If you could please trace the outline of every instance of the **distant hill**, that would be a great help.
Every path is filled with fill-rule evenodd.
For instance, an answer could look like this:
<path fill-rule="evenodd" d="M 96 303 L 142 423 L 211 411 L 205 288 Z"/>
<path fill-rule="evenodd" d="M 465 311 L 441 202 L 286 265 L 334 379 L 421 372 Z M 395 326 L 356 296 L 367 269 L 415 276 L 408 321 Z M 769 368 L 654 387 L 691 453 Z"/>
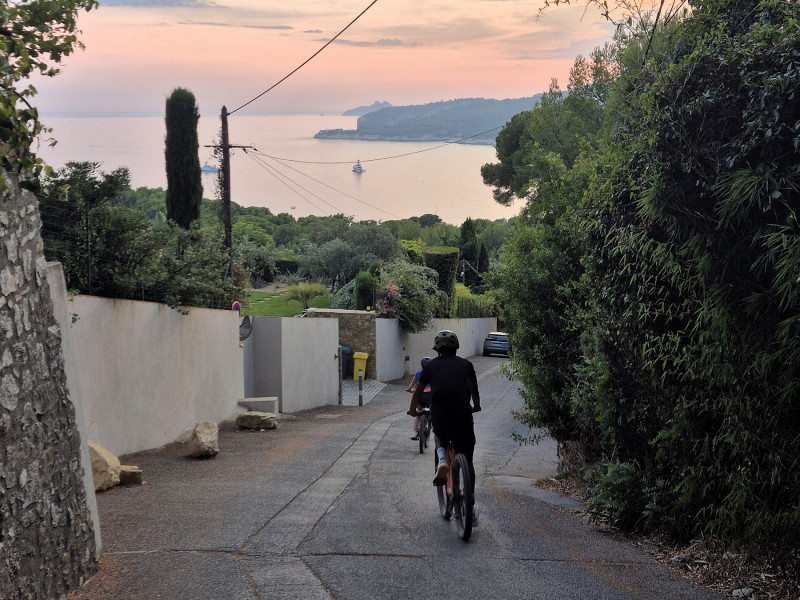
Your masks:
<path fill-rule="evenodd" d="M 542 94 L 526 98 L 499 100 L 478 98 L 453 100 L 412 106 L 387 107 L 367 113 L 359 117 L 356 130 L 333 129 L 320 131 L 314 137 L 318 139 L 340 139 L 394 141 L 441 141 L 493 145 L 500 129 L 516 114 L 532 108 Z"/>
<path fill-rule="evenodd" d="M 341 114 L 344 116 L 362 116 L 370 112 L 373 112 L 384 108 L 388 108 L 393 106 L 388 102 L 382 101 L 375 101 L 372 105 L 368 106 L 363 106 L 348 110 Z"/>

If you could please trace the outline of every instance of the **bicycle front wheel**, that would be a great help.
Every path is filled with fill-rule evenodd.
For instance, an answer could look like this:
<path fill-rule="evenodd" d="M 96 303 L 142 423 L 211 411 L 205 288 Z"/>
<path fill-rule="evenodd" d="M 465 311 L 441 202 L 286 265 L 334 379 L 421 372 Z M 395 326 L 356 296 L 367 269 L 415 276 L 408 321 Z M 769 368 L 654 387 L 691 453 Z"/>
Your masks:
<path fill-rule="evenodd" d="M 468 463 L 465 456 L 459 453 L 455 457 L 452 468 L 453 496 L 453 511 L 456 518 L 456 522 L 459 535 L 463 541 L 468 541 L 471 535 L 473 523 L 473 515 L 474 499 L 471 478 Z"/>
<path fill-rule="evenodd" d="M 428 417 L 426 414 L 422 414 L 419 418 L 418 432 L 419 446 L 419 450 L 421 454 L 424 453 L 424 448 L 426 444 L 426 434 L 428 423 Z"/>

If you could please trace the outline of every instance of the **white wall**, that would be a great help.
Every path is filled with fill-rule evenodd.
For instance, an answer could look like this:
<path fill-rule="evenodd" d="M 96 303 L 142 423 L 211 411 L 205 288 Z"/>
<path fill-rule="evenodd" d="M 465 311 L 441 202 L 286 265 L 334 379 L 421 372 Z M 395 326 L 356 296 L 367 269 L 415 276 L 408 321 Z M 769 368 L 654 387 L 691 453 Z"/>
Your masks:
<path fill-rule="evenodd" d="M 251 380 L 246 380 L 245 387 L 249 397 L 279 397 L 279 412 L 289 413 L 339 402 L 340 366 L 338 354 L 339 323 L 335 319 L 277 318 L 252 317 L 253 333 L 247 341 L 245 363 L 252 363 Z"/>
<path fill-rule="evenodd" d="M 339 328 L 337 319 L 328 319 L 281 318 L 282 334 L 281 352 L 282 360 L 282 390 L 280 402 L 282 412 L 293 412 L 331 404 L 338 404 L 340 372 L 338 349 Z"/>
<path fill-rule="evenodd" d="M 76 296 L 67 301 L 62 280 L 60 297 L 54 299 L 57 317 L 68 341 L 64 348 L 70 394 L 80 399 L 85 429 L 82 434 L 118 455 L 150 449 L 187 438 L 197 421 L 226 421 L 242 410 L 237 402 L 244 397 L 278 396 L 280 412 L 292 412 L 339 402 L 341 372 L 338 357 L 339 324 L 337 319 L 253 318 L 253 335 L 240 345 L 238 335 L 240 319 L 234 311 L 191 308 L 188 315 L 155 303 Z M 459 320 L 434 320 L 430 329 L 420 334 L 402 334 L 396 320 L 378 319 L 376 323 L 377 352 L 375 357 L 379 382 L 404 378 L 418 369 L 421 357 L 434 355 L 431 349 L 436 331 L 443 329 L 455 330 L 461 343 L 459 355 L 470 356 L 481 353 L 483 338 L 497 326 L 494 318 Z"/>
<path fill-rule="evenodd" d="M 378 381 L 384 382 L 402 378 L 406 376 L 406 366 L 403 360 L 406 354 L 403 344 L 401 328 L 397 319 L 375 319 L 376 331 L 376 344 L 378 349 L 376 359 L 376 376 Z"/>
<path fill-rule="evenodd" d="M 406 372 L 404 376 L 408 376 L 419 370 L 421 359 L 426 356 L 435 357 L 436 353 L 432 350 L 435 334 L 441 330 L 451 330 L 458 336 L 460 345 L 458 356 L 467 357 L 482 353 L 484 339 L 489 332 L 496 330 L 497 322 L 495 317 L 489 318 L 465 319 L 434 319 L 429 330 L 416 334 L 403 334 L 401 338 L 403 353 L 409 357 L 409 361 L 405 363 Z M 382 352 L 384 347 L 379 337 L 378 346 Z"/>
<path fill-rule="evenodd" d="M 251 319 L 253 327 L 252 333 L 249 339 L 250 345 L 245 348 L 249 356 L 249 361 L 252 365 L 252 384 L 246 384 L 247 397 L 257 397 L 274 396 L 282 400 L 282 362 L 281 319 L 275 318 L 256 317 Z"/>
<path fill-rule="evenodd" d="M 497 326 L 496 318 L 490 318 L 468 319 L 439 319 L 435 320 L 435 331 L 443 330 L 453 330 L 457 335 L 460 342 L 460 347 L 458 351 L 458 355 L 465 357 L 482 354 L 484 340 L 488 333 L 496 330 Z M 432 347 L 433 335 L 429 339 Z"/>
<path fill-rule="evenodd" d="M 74 382 L 82 397 L 88 438 L 118 455 L 154 448 L 188 437 L 198 421 L 220 422 L 237 414 L 237 402 L 243 397 L 243 354 L 238 337 L 239 318 L 233 311 L 192 308 L 185 314 L 161 304 L 83 296 L 73 296 L 68 307 L 75 373 Z"/>
<path fill-rule="evenodd" d="M 251 329 L 251 335 L 246 339 L 240 342 L 243 352 L 243 368 L 244 398 L 254 397 L 254 366 L 253 362 L 254 354 L 253 349 L 254 339 L 254 335 Z"/>

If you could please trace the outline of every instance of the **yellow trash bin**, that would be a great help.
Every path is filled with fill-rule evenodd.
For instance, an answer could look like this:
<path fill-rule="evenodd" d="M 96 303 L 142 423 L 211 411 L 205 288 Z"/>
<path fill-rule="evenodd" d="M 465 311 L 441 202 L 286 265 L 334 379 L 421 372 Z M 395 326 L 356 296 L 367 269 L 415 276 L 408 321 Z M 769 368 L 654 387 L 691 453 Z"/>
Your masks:
<path fill-rule="evenodd" d="M 354 362 L 353 373 L 353 377 L 354 381 L 358 381 L 359 375 L 359 370 L 362 374 L 362 379 L 365 380 L 366 378 L 366 362 L 368 358 L 368 353 L 360 352 L 354 352 L 353 355 Z"/>

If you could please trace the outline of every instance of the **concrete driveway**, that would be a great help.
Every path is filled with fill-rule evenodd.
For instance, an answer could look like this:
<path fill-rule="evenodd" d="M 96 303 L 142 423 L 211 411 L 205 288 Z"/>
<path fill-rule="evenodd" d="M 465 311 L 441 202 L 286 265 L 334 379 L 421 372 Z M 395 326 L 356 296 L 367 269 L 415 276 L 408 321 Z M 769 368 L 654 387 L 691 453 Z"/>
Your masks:
<path fill-rule="evenodd" d="M 554 442 L 519 447 L 510 437 L 510 432 L 527 433 L 510 413 L 522 406 L 516 382 L 495 376 L 503 358 L 472 357 L 478 371 L 484 411 L 476 415 L 477 500 L 482 518 L 468 544 L 458 539 L 454 524 L 439 517 L 432 480 L 433 452 L 419 453 L 418 443 L 408 440 L 412 420 L 405 414 L 410 397 L 402 380 L 385 386 L 363 406 L 330 406 L 298 414 L 296 420 L 281 420 L 276 431 L 242 432 L 223 425 L 220 435 L 220 455 L 210 460 L 187 459 L 182 444 L 123 458 L 125 463 L 138 465 L 144 470 L 145 485 L 115 488 L 97 496 L 104 550 L 98 574 L 70 596 L 70 600 L 147 599 L 312 599 L 367 600 L 428 596 L 456 600 L 469 598 L 528 599 L 710 599 L 719 597 L 694 587 L 652 561 L 642 549 L 623 538 L 598 531 L 574 512 L 581 507 L 570 499 L 534 487 L 531 482 L 554 472 L 556 462 Z"/>

